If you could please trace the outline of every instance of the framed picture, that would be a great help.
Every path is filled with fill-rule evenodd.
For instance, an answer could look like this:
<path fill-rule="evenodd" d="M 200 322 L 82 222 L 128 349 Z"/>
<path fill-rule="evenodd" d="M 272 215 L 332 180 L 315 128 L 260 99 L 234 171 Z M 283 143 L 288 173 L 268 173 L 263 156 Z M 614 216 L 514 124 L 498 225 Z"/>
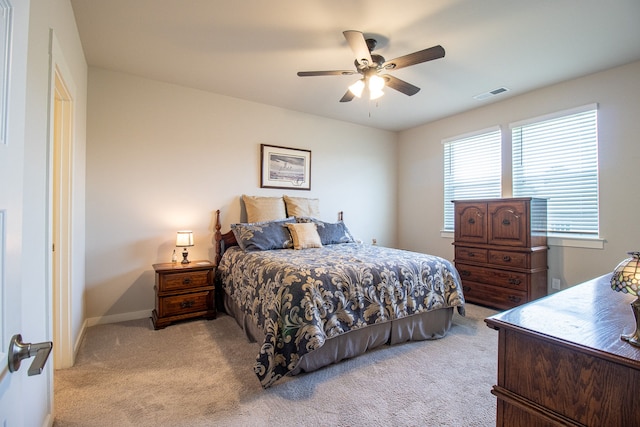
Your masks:
<path fill-rule="evenodd" d="M 268 188 L 310 190 L 311 172 L 311 151 L 284 147 L 261 144 L 261 188 Z"/>

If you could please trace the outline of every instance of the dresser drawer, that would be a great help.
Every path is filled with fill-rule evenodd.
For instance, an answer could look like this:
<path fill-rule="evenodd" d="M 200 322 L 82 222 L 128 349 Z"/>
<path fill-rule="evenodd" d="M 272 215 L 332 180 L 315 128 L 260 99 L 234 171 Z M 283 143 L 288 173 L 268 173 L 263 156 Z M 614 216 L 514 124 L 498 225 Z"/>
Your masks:
<path fill-rule="evenodd" d="M 170 292 L 194 288 L 209 286 L 211 285 L 211 270 L 201 270 L 203 271 L 182 272 L 159 275 L 158 280 L 158 292 Z"/>
<path fill-rule="evenodd" d="M 489 285 L 463 280 L 463 293 L 466 301 L 478 303 L 501 309 L 508 309 L 524 303 L 528 302 L 526 292 L 495 286 Z"/>
<path fill-rule="evenodd" d="M 209 301 L 211 297 L 211 291 L 203 291 L 186 294 L 162 297 L 159 297 L 158 305 L 160 316 L 171 316 L 200 311 L 208 310 L 210 307 Z"/>
<path fill-rule="evenodd" d="M 464 247 L 455 247 L 455 256 L 456 260 L 467 261 L 471 261 L 481 263 L 487 263 L 488 259 L 487 250 L 483 249 Z"/>
<path fill-rule="evenodd" d="M 490 284 L 491 285 L 519 290 L 527 292 L 528 286 L 528 274 L 490 268 L 486 268 L 464 264 L 456 263 L 456 267 L 460 274 L 463 281 L 470 281 L 478 283 Z"/>
<path fill-rule="evenodd" d="M 495 250 L 488 250 L 488 259 L 490 264 L 505 266 L 521 268 L 529 268 L 529 258 L 530 254 L 522 252 L 501 251 Z"/>

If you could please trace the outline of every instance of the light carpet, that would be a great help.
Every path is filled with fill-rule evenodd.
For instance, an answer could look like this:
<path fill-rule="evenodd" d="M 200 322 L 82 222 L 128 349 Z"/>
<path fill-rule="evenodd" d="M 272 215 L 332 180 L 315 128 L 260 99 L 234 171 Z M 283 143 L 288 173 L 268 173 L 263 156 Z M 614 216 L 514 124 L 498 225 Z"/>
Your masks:
<path fill-rule="evenodd" d="M 82 343 L 74 367 L 55 371 L 55 426 L 273 426 L 495 426 L 496 399 L 489 391 L 496 381 L 497 363 L 497 332 L 487 327 L 483 319 L 497 312 L 483 307 L 467 304 L 467 317 L 454 314 L 453 327 L 444 339 L 384 346 L 358 357 L 309 373 L 283 379 L 268 389 L 262 389 L 252 368 L 260 345 L 248 342 L 233 319 L 223 313 L 212 321 L 200 320 L 179 323 L 158 331 L 153 330 L 150 320 L 146 319 L 90 327 Z"/>

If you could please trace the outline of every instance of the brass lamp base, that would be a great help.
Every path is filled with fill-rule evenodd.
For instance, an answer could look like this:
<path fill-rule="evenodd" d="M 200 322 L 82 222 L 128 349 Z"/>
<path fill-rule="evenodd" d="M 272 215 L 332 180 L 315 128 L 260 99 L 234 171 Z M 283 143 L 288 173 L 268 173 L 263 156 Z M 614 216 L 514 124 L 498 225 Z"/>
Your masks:
<path fill-rule="evenodd" d="M 621 339 L 635 346 L 640 347 L 640 296 L 630 304 L 636 321 L 636 328 L 633 334 L 625 334 L 621 335 Z"/>

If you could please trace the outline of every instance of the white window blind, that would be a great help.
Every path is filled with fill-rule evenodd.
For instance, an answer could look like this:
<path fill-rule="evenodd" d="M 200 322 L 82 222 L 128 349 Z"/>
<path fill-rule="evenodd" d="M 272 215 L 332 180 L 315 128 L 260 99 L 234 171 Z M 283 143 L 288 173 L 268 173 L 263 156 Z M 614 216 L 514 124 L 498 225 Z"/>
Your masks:
<path fill-rule="evenodd" d="M 514 197 L 525 196 L 547 198 L 548 231 L 560 233 L 598 234 L 598 170 L 597 141 L 597 105 L 589 105 L 540 119 L 512 124 L 512 141 L 513 193 Z"/>
<path fill-rule="evenodd" d="M 444 230 L 454 230 L 454 208 L 451 200 L 486 198 L 498 198 L 501 194 L 501 133 L 500 128 L 496 127 L 472 134 L 444 140 Z"/>

